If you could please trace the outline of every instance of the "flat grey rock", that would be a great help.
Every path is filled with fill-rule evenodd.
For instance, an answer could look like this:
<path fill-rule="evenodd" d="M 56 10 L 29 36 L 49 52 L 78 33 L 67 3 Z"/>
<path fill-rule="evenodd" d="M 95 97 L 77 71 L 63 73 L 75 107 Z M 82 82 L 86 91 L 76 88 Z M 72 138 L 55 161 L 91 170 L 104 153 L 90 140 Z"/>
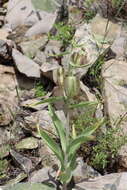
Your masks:
<path fill-rule="evenodd" d="M 40 69 L 39 65 L 32 60 L 21 53 L 18 50 L 14 49 L 13 48 L 12 53 L 13 59 L 17 68 L 19 71 L 20 72 L 26 75 L 27 77 L 40 78 Z"/>
<path fill-rule="evenodd" d="M 115 174 L 111 174 L 100 177 L 98 177 L 95 179 L 91 180 L 87 182 L 83 182 L 76 185 L 76 187 L 72 190 L 126 190 L 127 188 L 127 173 L 113 173 Z"/>
<path fill-rule="evenodd" d="M 49 186 L 49 187 L 43 184 L 39 183 L 21 183 L 11 186 L 7 186 L 0 189 L 4 190 L 55 190 L 55 188 Z"/>

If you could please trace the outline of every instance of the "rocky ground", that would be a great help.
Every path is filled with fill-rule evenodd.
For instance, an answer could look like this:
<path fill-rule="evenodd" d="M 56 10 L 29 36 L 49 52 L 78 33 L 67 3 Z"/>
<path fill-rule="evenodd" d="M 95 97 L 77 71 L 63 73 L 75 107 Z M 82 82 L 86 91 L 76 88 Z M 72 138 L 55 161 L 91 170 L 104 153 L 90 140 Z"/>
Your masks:
<path fill-rule="evenodd" d="M 56 138 L 54 133 L 52 121 L 49 116 L 47 107 L 48 103 L 38 104 L 37 103 L 50 97 L 62 96 L 62 92 L 58 82 L 59 75 L 58 71 L 62 68 L 66 71 L 70 62 L 73 64 L 78 61 L 78 66 L 75 70 L 75 74 L 80 81 L 80 93 L 75 102 L 86 101 L 91 101 L 98 102 L 97 106 L 90 108 L 77 109 L 72 115 L 73 122 L 77 122 L 77 132 L 81 132 L 83 127 L 79 130 L 78 126 L 94 124 L 102 118 L 106 119 L 105 123 L 95 135 L 97 140 L 81 147 L 77 155 L 77 160 L 78 166 L 74 172 L 74 185 L 71 189 L 98 190 L 127 190 L 127 128 L 126 130 L 127 122 L 127 66 L 127 26 L 126 22 L 127 14 L 127 3 L 122 4 L 118 7 L 113 5 L 110 0 L 100 1 L 95 2 L 88 5 L 87 1 L 77 1 L 73 0 L 69 2 L 68 13 L 65 8 L 61 9 L 61 2 L 49 0 L 43 2 L 35 0 L 12 0 L 0 2 L 0 104 L 0 181 L 1 189 L 19 189 L 17 190 L 51 189 L 51 187 L 46 187 L 42 182 L 48 182 L 56 187 L 61 187 L 55 179 L 58 162 L 56 158 L 43 142 L 37 131 L 37 124 L 43 128 Z M 65 121 L 64 105 L 62 101 L 53 103 L 57 113 L 62 121 Z M 97 149 L 98 142 L 102 143 L 102 147 Z M 79 115 L 83 115 L 86 119 L 79 119 Z M 97 154 L 99 160 L 97 163 Z M 98 139 L 102 136 L 105 138 Z M 58 23 L 65 23 L 61 25 Z"/>

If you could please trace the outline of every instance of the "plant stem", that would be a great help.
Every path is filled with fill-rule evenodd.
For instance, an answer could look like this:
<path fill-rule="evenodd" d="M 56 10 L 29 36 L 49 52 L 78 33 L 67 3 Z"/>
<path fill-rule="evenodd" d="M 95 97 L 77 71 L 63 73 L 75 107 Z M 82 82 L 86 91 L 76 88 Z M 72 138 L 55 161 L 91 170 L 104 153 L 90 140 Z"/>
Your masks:
<path fill-rule="evenodd" d="M 63 184 L 62 190 L 67 190 L 67 184 Z"/>

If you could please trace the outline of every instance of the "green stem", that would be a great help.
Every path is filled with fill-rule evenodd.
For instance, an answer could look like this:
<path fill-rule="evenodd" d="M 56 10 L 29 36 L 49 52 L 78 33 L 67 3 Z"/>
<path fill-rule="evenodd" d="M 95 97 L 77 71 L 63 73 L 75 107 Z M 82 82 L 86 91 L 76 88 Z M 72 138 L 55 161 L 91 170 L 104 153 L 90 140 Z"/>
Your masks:
<path fill-rule="evenodd" d="M 67 190 L 67 184 L 63 184 L 62 190 Z"/>
<path fill-rule="evenodd" d="M 69 109 L 68 104 L 69 106 L 69 100 L 67 99 L 65 99 L 65 111 L 67 115 L 66 117 L 67 117 L 66 131 L 66 142 L 69 143 L 70 129 L 70 116 Z M 64 165 L 65 163 L 65 169 L 68 163 L 68 156 L 65 151 L 65 160 Z"/>

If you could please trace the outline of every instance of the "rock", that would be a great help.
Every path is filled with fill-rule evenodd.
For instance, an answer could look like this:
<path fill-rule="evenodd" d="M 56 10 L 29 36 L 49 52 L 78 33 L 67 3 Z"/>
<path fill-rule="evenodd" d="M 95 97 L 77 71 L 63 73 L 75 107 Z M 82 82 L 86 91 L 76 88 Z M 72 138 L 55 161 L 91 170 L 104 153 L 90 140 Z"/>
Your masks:
<path fill-rule="evenodd" d="M 23 1 L 17 0 L 10 0 L 8 4 L 7 14 L 5 18 L 6 24 L 7 22 L 6 26 L 7 28 L 13 30 L 17 27 L 19 26 L 26 25 L 32 26 L 37 23 L 38 27 L 41 22 L 40 23 L 40 19 L 44 21 L 47 16 L 53 14 L 54 11 L 53 10 L 51 7 L 48 7 L 52 4 L 54 4 L 55 6 L 55 10 L 57 9 L 56 5 L 55 4 L 57 3 L 50 2 L 50 0 L 42 2 L 43 1 L 39 1 L 37 2 L 33 0 L 21 0 Z M 45 7 L 50 8 L 52 9 L 52 13 L 48 13 L 46 8 L 46 11 L 44 11 Z M 51 24 L 47 23 L 48 24 L 44 26 L 48 26 Z M 31 30 L 30 28 L 30 32 L 28 32 L 30 35 Z M 49 19 L 52 20 L 52 17 Z M 43 30 L 45 30 L 44 27 Z M 36 28 L 35 26 L 34 28 Z M 33 28 L 32 29 L 33 31 Z"/>
<path fill-rule="evenodd" d="M 126 182 L 127 174 L 127 173 L 122 173 L 119 179 L 119 182 L 117 183 L 116 181 L 116 187 L 117 185 L 118 184 L 118 190 L 125 190 L 127 186 L 127 180 Z"/>
<path fill-rule="evenodd" d="M 55 188 L 49 186 L 39 183 L 21 183 L 11 186 L 6 186 L 1 188 L 4 190 L 43 190 L 41 189 L 46 190 L 55 190 Z"/>
<path fill-rule="evenodd" d="M 116 59 L 121 60 L 119 59 L 124 60 L 125 60 L 125 59 L 127 55 L 126 56 L 127 46 L 127 33 L 123 28 L 117 36 L 111 47 L 111 50 L 114 51 L 112 52 L 116 54 Z"/>
<path fill-rule="evenodd" d="M 3 25 L 4 25 L 4 19 L 6 14 L 6 9 L 1 6 L 1 4 L 0 4 L 0 28 L 2 28 Z M 0 2 L 1 3 L 1 2 Z"/>
<path fill-rule="evenodd" d="M 0 153 L 1 151 L 0 157 L 3 157 L 8 156 L 9 153 L 7 152 L 10 150 L 10 146 L 11 142 L 15 142 L 21 140 L 19 139 L 24 138 L 25 134 L 24 136 L 24 132 L 20 125 L 20 122 L 19 124 L 18 120 L 19 119 L 17 115 L 17 121 L 15 120 L 14 124 L 6 126 L 1 126 L 0 129 Z"/>
<path fill-rule="evenodd" d="M 53 14 L 51 13 L 44 18 L 45 19 L 40 20 L 36 23 L 26 32 L 25 36 L 27 36 L 27 37 L 35 35 L 48 33 L 52 28 L 55 22 L 57 14 L 55 13 Z"/>
<path fill-rule="evenodd" d="M 11 133 L 7 127 L 4 127 L 0 128 L 0 145 L 1 149 L 3 145 L 4 146 L 3 144 L 8 144 L 9 141 L 11 136 Z M 3 154 L 4 156 L 4 152 L 3 150 Z M 2 151 L 1 150 L 1 152 L 2 152 Z M 2 155 L 1 154 L 1 156 L 2 156 Z"/>
<path fill-rule="evenodd" d="M 42 161 L 41 157 L 35 157 L 37 156 L 33 157 L 32 155 L 31 159 L 33 164 L 33 168 L 39 167 L 38 166 L 41 162 Z"/>
<path fill-rule="evenodd" d="M 31 116 L 29 116 L 25 117 L 25 121 L 29 126 L 31 129 L 31 130 L 33 129 L 34 131 L 37 130 L 37 121 L 40 126 L 41 127 L 54 134 L 54 130 L 55 132 L 53 125 L 51 117 L 49 116 L 49 112 L 46 110 L 40 110 L 42 111 L 38 111 L 31 114 Z M 64 123 L 66 127 L 66 119 L 63 111 L 62 110 L 60 111 L 56 111 L 56 113 L 60 119 L 61 119 Z"/>
<path fill-rule="evenodd" d="M 53 95 L 54 97 L 63 96 L 63 91 L 60 86 L 55 86 L 53 90 Z M 65 105 L 65 104 L 64 100 L 62 100 L 54 102 L 54 105 L 57 110 L 63 110 Z M 54 74 L 54 73 L 53 72 L 53 74 Z M 57 81 L 56 80 L 56 82 L 57 82 Z"/>
<path fill-rule="evenodd" d="M 0 28 L 3 26 L 4 22 L 4 16 L 0 16 Z"/>
<path fill-rule="evenodd" d="M 79 25 L 82 21 L 83 17 L 83 14 L 84 10 L 79 8 L 76 6 L 70 6 L 68 7 L 69 9 L 69 23 L 73 24 L 75 27 L 75 25 Z"/>
<path fill-rule="evenodd" d="M 90 4 L 90 7 L 87 2 L 86 1 L 85 8 L 88 8 L 88 5 L 89 7 L 89 9 L 95 14 L 99 13 L 97 14 L 100 15 L 102 18 L 104 18 L 102 17 L 107 18 L 108 15 L 109 17 L 109 10 L 110 10 L 108 5 L 109 5 L 107 1 L 107 4 L 105 0 L 97 0 L 99 1 L 94 1 L 94 2 Z"/>
<path fill-rule="evenodd" d="M 13 30 L 17 27 L 23 25 L 24 25 L 25 21 L 30 17 L 31 13 L 35 11 L 35 10 L 31 2 L 31 0 L 21 0 L 23 1 L 17 0 L 9 0 L 7 12 L 7 14 L 5 18 L 6 23 L 8 24 L 7 26 L 8 28 Z M 31 21 L 33 24 L 33 19 L 35 23 L 38 20 L 36 16 L 34 19 L 32 14 L 31 18 L 32 17 Z"/>
<path fill-rule="evenodd" d="M 87 24 L 83 24 L 79 26 L 75 33 L 74 38 L 76 46 L 75 48 L 71 49 L 71 48 L 67 50 L 71 53 L 63 57 L 62 64 L 65 69 L 69 68 L 68 67 L 68 64 L 71 63 L 75 65 L 78 65 L 78 68 L 75 69 L 76 74 L 78 77 L 79 78 L 83 77 L 87 72 L 90 67 L 94 64 L 98 56 L 99 51 L 96 43 L 91 33 L 90 27 L 91 26 Z"/>
<path fill-rule="evenodd" d="M 126 190 L 127 184 L 126 177 L 127 179 L 127 173 L 114 173 L 112 174 L 107 175 L 100 177 L 98 177 L 87 182 L 83 182 L 75 185 L 77 186 L 72 190 L 79 190 L 77 189 L 88 190 L 96 190 L 94 189 L 99 190 Z"/>
<path fill-rule="evenodd" d="M 82 91 L 84 96 L 86 97 L 86 101 L 90 101 L 97 102 L 97 99 L 95 95 L 91 93 L 89 88 L 85 85 L 84 86 L 83 82 L 80 81 L 80 87 Z"/>
<path fill-rule="evenodd" d="M 51 150 L 51 148 L 50 150 L 48 146 L 43 143 L 43 140 L 41 140 L 39 150 L 38 151 L 40 159 L 41 157 L 41 162 L 44 167 L 52 167 L 56 165 L 58 166 L 59 165 L 59 161 L 58 160 Z"/>
<path fill-rule="evenodd" d="M 118 19 L 126 19 L 127 17 L 126 11 L 125 11 L 127 7 L 127 3 L 126 1 L 122 3 L 122 5 L 119 4 L 121 3 L 107 0 L 99 0 L 97 1 L 91 2 L 91 11 L 94 11 L 94 13 L 99 13 L 102 17 L 109 18 L 109 19 L 113 20 L 117 21 L 115 20 L 121 21 Z M 122 7 L 119 9 L 121 9 L 118 13 L 118 7 Z M 123 13 L 124 11 L 124 15 Z M 88 5 L 88 2 L 87 3 Z"/>
<path fill-rule="evenodd" d="M 48 12 L 54 12 L 57 8 L 58 10 L 59 5 L 60 7 L 61 1 L 62 0 L 53 0 L 55 1 L 49 0 L 43 0 L 43 3 L 41 0 L 35 1 L 37 0 L 32 0 L 32 2 L 36 9 L 40 9 Z"/>
<path fill-rule="evenodd" d="M 56 57 L 61 53 L 60 49 L 62 45 L 63 44 L 59 41 L 55 40 L 49 40 L 49 41 L 45 48 L 44 52 L 47 58 L 56 56 Z"/>
<path fill-rule="evenodd" d="M 33 99 L 29 99 L 25 101 L 22 102 L 21 105 L 22 106 L 26 108 L 31 108 L 37 110 L 37 111 L 45 109 L 48 105 L 48 103 L 46 103 L 35 105 L 40 101 L 42 101 L 36 98 Z"/>
<path fill-rule="evenodd" d="M 16 88 L 17 84 L 17 80 L 15 74 L 14 68 L 12 66 L 8 66 L 0 65 L 0 79 L 1 77 L 0 84 L 0 93 L 0 125 L 2 126 L 7 125 L 14 119 L 12 115 L 12 113 L 15 113 L 17 109 L 18 104 Z"/>
<path fill-rule="evenodd" d="M 100 177 L 95 178 L 97 179 L 91 180 L 89 182 L 85 182 L 77 184 L 75 190 L 77 189 L 88 190 L 95 190 L 96 187 L 96 190 L 117 190 L 115 189 L 120 190 L 126 190 L 126 183 L 127 183 L 125 179 L 126 179 L 127 175 L 127 173 L 113 173 L 115 174 L 111 174 Z"/>
<path fill-rule="evenodd" d="M 33 183 L 43 182 L 51 180 L 51 178 L 54 178 L 55 177 L 55 173 L 51 168 L 47 167 L 46 167 L 44 168 L 43 168 L 39 170 L 32 173 L 29 178 L 28 182 Z"/>
<path fill-rule="evenodd" d="M 4 159 L 0 159 L 0 180 L 6 176 L 7 174 L 7 172 L 9 164 L 8 160 Z"/>
<path fill-rule="evenodd" d="M 46 46 L 44 52 L 44 56 L 43 54 L 42 61 L 43 61 L 41 67 L 42 74 L 51 80 L 55 82 L 54 79 L 54 70 L 56 73 L 56 70 L 60 68 L 60 66 L 57 60 L 57 58 L 60 54 L 61 52 L 60 50 L 61 46 L 61 42 L 60 42 L 56 40 L 50 40 Z M 45 54 L 45 59 L 44 57 Z"/>
<path fill-rule="evenodd" d="M 60 68 L 59 64 L 55 61 L 53 63 L 49 63 L 47 62 L 42 64 L 41 68 L 40 68 L 42 72 L 43 75 L 53 81 L 53 75 L 54 73 L 53 72 Z"/>
<path fill-rule="evenodd" d="M 127 73 L 126 75 L 127 70 L 126 66 L 126 62 L 112 59 L 112 60 L 107 61 L 103 66 L 102 68 L 103 86 L 103 97 L 105 104 L 104 108 L 106 113 L 107 115 L 108 113 L 112 126 L 114 126 L 115 121 L 122 118 L 126 112 L 127 100 L 126 98 L 127 94 Z M 120 122 L 120 125 L 123 130 L 124 130 L 124 134 L 125 134 L 127 130 L 125 126 L 126 126 L 126 120 L 123 118 L 122 122 Z"/>
<path fill-rule="evenodd" d="M 7 11 L 6 8 L 0 6 L 0 15 L 5 16 Z"/>
<path fill-rule="evenodd" d="M 0 147 L 0 159 L 1 159 L 9 155 L 9 152 L 11 148 L 9 144 L 2 144 Z M 6 138 L 6 137 L 5 136 L 5 138 Z"/>
<path fill-rule="evenodd" d="M 18 71 L 16 76 L 18 81 L 19 88 L 21 99 L 22 100 L 31 99 L 35 97 L 35 94 L 33 88 L 35 88 L 35 86 L 36 78 L 29 78 L 23 74 L 19 72 Z M 21 92 L 20 90 L 21 88 Z"/>
<path fill-rule="evenodd" d="M 32 40 L 32 39 L 29 41 L 21 42 L 19 45 L 21 48 L 24 54 L 25 55 L 30 58 L 32 59 L 35 58 L 38 53 L 40 47 L 41 47 L 46 44 L 47 40 L 47 37 L 45 36 L 41 36 L 43 37 L 40 37 L 36 39 Z M 42 63 L 42 60 L 41 61 Z"/>
<path fill-rule="evenodd" d="M 21 106 L 24 106 L 25 107 L 25 103 L 22 103 L 28 100 L 29 101 L 35 97 L 35 89 L 34 89 L 34 86 L 32 86 L 32 87 L 30 86 L 30 87 L 28 86 L 29 88 L 23 88 L 20 93 Z M 26 106 L 28 105 L 26 104 Z M 33 81 L 34 82 L 34 81 Z M 31 88 L 30 87 L 31 87 Z M 24 90 L 23 90 L 24 89 Z"/>
<path fill-rule="evenodd" d="M 18 174 L 16 178 L 9 180 L 6 184 L 5 188 L 3 186 L 3 190 L 4 189 L 8 188 L 7 189 L 9 188 L 10 190 L 12 185 L 13 186 L 26 178 L 27 178 L 27 174 L 24 173 L 24 172 L 20 172 L 22 173 Z"/>
<path fill-rule="evenodd" d="M 93 18 L 90 24 L 92 33 L 94 36 L 96 40 L 97 37 L 101 37 L 102 39 L 102 41 L 105 35 L 106 26 L 108 21 L 109 20 L 102 17 L 98 14 L 97 15 L 97 16 Z M 118 23 L 114 23 L 110 21 L 109 21 L 106 35 L 105 40 L 106 41 L 111 43 L 116 37 L 118 33 L 119 34 L 121 30 L 121 25 L 117 24 Z"/>
<path fill-rule="evenodd" d="M 103 105 L 100 103 L 98 101 L 95 95 L 96 94 L 91 93 L 89 88 L 85 85 L 84 85 L 82 81 L 80 81 L 80 86 L 82 95 L 85 97 L 86 101 L 89 101 L 95 103 L 94 107 L 93 105 L 93 110 L 91 114 L 91 117 L 95 116 L 97 118 L 99 118 L 97 119 L 103 118 Z"/>
<path fill-rule="evenodd" d="M 10 32 L 9 31 L 8 39 L 12 41 L 13 41 L 14 44 L 13 47 L 17 47 L 17 44 L 19 44 L 24 41 L 27 40 L 29 40 L 24 36 L 27 30 L 28 30 L 28 26 L 23 26 L 25 25 L 21 26 L 18 26 L 14 31 Z M 7 28 L 4 29 L 9 30 Z"/>
<path fill-rule="evenodd" d="M 5 40 L 3 41 L 7 40 L 7 36 L 9 35 L 8 31 L 2 28 L 1 30 L 0 28 L 0 40 Z M 5 42 L 4 41 L 4 43 L 5 43 Z"/>
<path fill-rule="evenodd" d="M 18 50 L 14 49 L 12 51 L 12 55 L 16 66 L 19 71 L 20 72 L 26 75 L 27 77 L 40 78 L 40 67 L 33 61 L 29 58 L 20 53 Z"/>
<path fill-rule="evenodd" d="M 18 165 L 20 167 L 28 174 L 29 174 L 29 173 L 33 168 L 32 161 L 26 157 L 23 156 L 19 153 L 13 150 L 10 150 L 10 153 L 13 159 Z"/>
<path fill-rule="evenodd" d="M 39 50 L 38 50 L 36 54 L 36 57 L 34 59 L 35 62 L 39 64 L 37 65 L 41 65 L 40 66 L 44 63 L 46 63 L 46 55 L 43 53 L 45 52 L 43 52 Z"/>
<path fill-rule="evenodd" d="M 42 64 L 41 69 L 42 72 L 44 73 L 55 70 L 61 67 L 59 65 L 56 61 L 56 63 L 50 64 L 51 63 L 46 63 Z"/>
<path fill-rule="evenodd" d="M 107 175 L 100 177 L 95 178 L 97 179 L 93 179 L 87 182 L 86 181 L 78 184 L 76 184 L 75 188 L 71 189 L 74 190 L 80 190 L 78 189 L 87 190 L 126 190 L 127 184 L 127 179 L 126 181 L 127 175 L 126 171 L 125 173 L 115 173 Z M 42 184 L 38 183 L 32 183 L 28 182 L 30 183 L 20 183 L 13 186 L 6 186 L 1 188 L 4 190 L 39 190 L 44 189 L 49 190 L 53 188 L 54 187 L 48 187 Z M 55 187 L 54 190 L 56 189 Z M 40 176 L 42 176 L 41 174 Z"/>
<path fill-rule="evenodd" d="M 81 158 L 77 158 L 77 164 L 78 164 L 76 168 L 73 173 L 75 183 L 77 183 L 81 182 L 81 181 L 86 179 L 86 180 L 97 177 L 101 176 L 98 172 L 94 170 L 91 166 L 87 165 L 87 163 L 84 163 L 83 159 Z"/>
<path fill-rule="evenodd" d="M 1 64 L 2 62 L 6 62 L 10 60 L 11 60 L 11 47 L 9 47 L 9 46 L 6 41 L 5 41 L 1 39 L 0 40 L 0 52 Z M 7 37 L 7 36 L 8 35 L 3 33 L 2 35 L 4 35 L 0 37 L 3 38 L 3 39 Z M 0 32 L 2 33 L 2 31 Z"/>
<path fill-rule="evenodd" d="M 119 157 L 118 155 L 119 165 L 122 166 L 123 168 L 127 168 L 127 144 L 126 144 L 122 146 L 118 153 Z"/>
<path fill-rule="evenodd" d="M 35 130 L 33 131 L 37 130 L 37 126 L 36 125 L 38 121 L 39 125 L 45 128 L 50 131 L 52 131 L 52 122 L 47 110 L 40 110 L 42 111 L 38 111 L 34 113 L 33 113 L 29 116 L 25 117 L 25 120 L 31 130 Z"/>
<path fill-rule="evenodd" d="M 38 139 L 37 139 L 33 137 L 30 137 L 23 139 L 15 145 L 15 148 L 19 150 L 20 149 L 36 149 L 37 148 L 39 144 Z"/>
<path fill-rule="evenodd" d="M 127 119 L 126 121 L 127 115 L 126 113 L 127 109 L 127 73 L 127 66 L 126 68 L 127 63 L 126 62 L 112 59 L 104 64 L 103 67 L 102 71 L 103 81 L 103 92 L 104 106 L 105 114 L 108 114 L 112 127 L 116 127 L 120 130 L 119 131 L 117 135 L 123 135 L 125 137 L 127 133 L 127 129 L 126 124 L 127 126 Z M 119 161 L 120 165 L 121 165 L 126 168 L 127 166 L 126 148 L 127 144 L 126 146 L 126 140 L 124 140 L 125 142 L 123 142 L 125 145 L 123 148 L 119 148 L 124 150 L 119 150 L 118 157 L 120 157 Z"/>

